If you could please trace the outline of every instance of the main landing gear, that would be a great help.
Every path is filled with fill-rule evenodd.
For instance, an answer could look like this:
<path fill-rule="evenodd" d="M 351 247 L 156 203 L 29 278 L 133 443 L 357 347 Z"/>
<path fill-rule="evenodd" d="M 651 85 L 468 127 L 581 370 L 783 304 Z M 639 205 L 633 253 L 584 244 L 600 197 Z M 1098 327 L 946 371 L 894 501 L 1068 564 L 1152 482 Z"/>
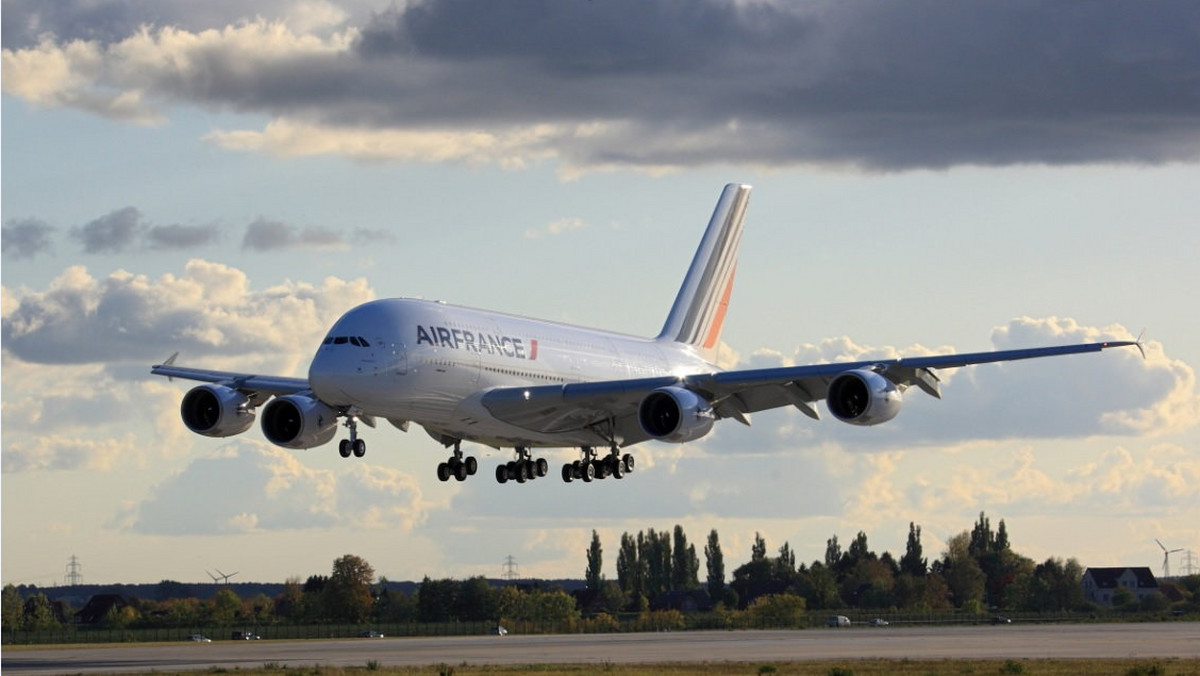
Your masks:
<path fill-rule="evenodd" d="M 452 476 L 458 481 L 463 481 L 469 476 L 476 474 L 478 467 L 477 459 L 472 456 L 464 457 L 461 448 L 461 441 L 456 441 L 454 445 L 453 455 L 449 458 L 447 462 L 439 463 L 437 470 L 438 479 L 444 482 L 449 480 Z"/>
<path fill-rule="evenodd" d="M 344 439 L 339 442 L 339 454 L 344 458 L 348 458 L 352 454 L 356 457 L 361 458 L 366 454 L 366 446 L 365 441 L 357 437 L 357 419 L 349 415 L 343 424 L 349 429 L 349 439 Z"/>
<path fill-rule="evenodd" d="M 574 480 L 581 480 L 586 483 L 599 479 L 604 479 L 610 476 L 620 479 L 633 471 L 635 462 L 631 454 L 620 455 L 619 448 L 614 444 L 605 458 L 599 458 L 593 447 L 582 447 L 582 459 L 564 465 L 562 469 L 562 480 L 568 484 Z"/>
<path fill-rule="evenodd" d="M 545 476 L 548 472 L 548 462 L 543 458 L 532 459 L 529 449 L 525 447 L 516 447 L 517 459 L 496 467 L 496 479 L 498 483 L 503 484 L 510 480 L 521 483 Z"/>

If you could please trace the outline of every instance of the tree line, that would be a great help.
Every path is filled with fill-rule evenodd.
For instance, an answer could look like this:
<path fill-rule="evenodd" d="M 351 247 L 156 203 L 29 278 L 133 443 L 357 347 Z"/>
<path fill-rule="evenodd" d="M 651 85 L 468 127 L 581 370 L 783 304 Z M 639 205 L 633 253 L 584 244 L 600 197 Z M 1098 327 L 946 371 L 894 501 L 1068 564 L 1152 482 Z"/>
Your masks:
<path fill-rule="evenodd" d="M 186 597 L 157 600 L 126 598 L 108 608 L 98 624 L 110 629 L 218 626 L 267 626 L 275 624 L 498 622 L 575 623 L 582 618 L 673 609 L 670 599 L 682 594 L 702 609 L 747 613 L 772 621 L 809 611 L 832 609 L 870 609 L 918 612 L 958 610 L 979 614 L 991 609 L 1034 612 L 1095 610 L 1082 597 L 1083 566 L 1075 559 L 1051 557 L 1039 563 L 1014 551 L 1004 520 L 995 527 L 982 511 L 973 527 L 950 538 L 944 551 L 931 561 L 924 553 L 920 526 L 910 522 L 903 555 L 873 552 L 862 530 L 844 547 L 836 534 L 828 538 L 822 559 L 800 564 L 787 541 L 772 556 L 763 537 L 756 533 L 747 561 L 728 574 L 718 531 L 710 530 L 703 546 L 703 582 L 700 555 L 679 524 L 669 531 L 648 530 L 621 534 L 615 562 L 616 581 L 604 576 L 604 548 L 595 530 L 586 553 L 585 588 L 575 593 L 532 585 L 497 585 L 481 576 L 463 580 L 424 578 L 412 595 L 397 591 L 367 561 L 350 553 L 334 560 L 329 574 L 287 579 L 281 594 L 271 597 L 261 593 L 243 600 L 228 586 L 206 600 Z M 11 584 L 3 588 L 3 625 L 6 630 L 48 630 L 72 622 L 73 609 L 58 607 L 40 592 L 25 597 Z M 1189 576 L 1174 585 L 1177 608 L 1200 611 L 1200 576 Z M 1127 593 L 1115 599 L 1122 609 L 1165 610 L 1172 602 L 1160 594 L 1140 602 Z M 187 587 L 164 579 L 160 588 Z"/>
<path fill-rule="evenodd" d="M 889 552 L 876 553 L 869 545 L 867 533 L 860 531 L 844 548 L 836 533 L 828 539 L 822 559 L 798 564 L 795 553 L 787 541 L 770 557 L 765 539 L 756 532 L 748 561 L 734 569 L 727 580 L 719 535 L 715 529 L 709 533 L 704 548 L 706 579 L 702 586 L 699 579 L 699 558 L 680 525 L 671 533 L 652 530 L 622 535 L 616 563 L 617 581 L 604 580 L 601 542 L 595 530 L 587 553 L 586 586 L 601 598 L 600 607 L 633 611 L 649 609 L 655 599 L 667 591 L 703 590 L 714 605 L 745 610 L 761 598 L 785 595 L 798 598 L 806 609 L 872 609 L 923 612 L 954 610 L 978 614 L 990 609 L 1029 612 L 1076 611 L 1096 610 L 1084 598 L 1082 584 L 1084 569 L 1077 559 L 1050 557 L 1040 563 L 1013 550 L 1005 521 L 993 528 L 990 518 L 982 511 L 972 527 L 950 538 L 943 552 L 931 561 L 924 553 L 920 526 L 910 521 L 904 553 L 897 559 Z M 1195 609 L 1200 600 L 1200 576 L 1192 576 L 1177 583 L 1159 582 L 1172 587 L 1182 609 Z M 1139 602 L 1126 589 L 1115 605 L 1121 609 L 1164 610 L 1173 603 L 1164 595 L 1158 594 Z"/>

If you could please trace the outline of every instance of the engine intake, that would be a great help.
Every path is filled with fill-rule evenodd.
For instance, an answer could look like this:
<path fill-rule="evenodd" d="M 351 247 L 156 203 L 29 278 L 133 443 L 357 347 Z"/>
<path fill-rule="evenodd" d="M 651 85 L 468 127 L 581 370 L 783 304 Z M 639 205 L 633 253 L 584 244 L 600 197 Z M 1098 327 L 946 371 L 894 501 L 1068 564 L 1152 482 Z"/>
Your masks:
<path fill-rule="evenodd" d="M 644 432 L 651 437 L 665 442 L 682 443 L 703 437 L 711 430 L 715 419 L 710 403 L 702 397 L 687 389 L 676 387 L 663 387 L 650 392 L 639 405 L 638 416 L 639 422 Z"/>
<path fill-rule="evenodd" d="M 892 419 L 899 413 L 902 402 L 901 392 L 892 382 L 876 372 L 863 369 L 857 369 L 844 372 L 833 379 L 828 387 L 826 401 L 828 409 L 839 420 L 853 425 L 868 426 L 886 422 Z"/>
<path fill-rule="evenodd" d="M 255 413 L 249 405 L 249 397 L 238 390 L 221 385 L 205 384 L 192 389 L 183 397 L 180 410 L 183 421 L 190 430 L 198 434 L 211 437 L 226 437 L 242 433 L 252 425 L 255 419 Z"/>
<path fill-rule="evenodd" d="M 324 444 L 331 440 L 336 432 L 338 416 L 336 411 L 322 402 L 309 396 L 293 394 L 274 398 L 263 409 L 262 430 L 267 439 L 278 446 L 295 449 L 305 449 Z"/>

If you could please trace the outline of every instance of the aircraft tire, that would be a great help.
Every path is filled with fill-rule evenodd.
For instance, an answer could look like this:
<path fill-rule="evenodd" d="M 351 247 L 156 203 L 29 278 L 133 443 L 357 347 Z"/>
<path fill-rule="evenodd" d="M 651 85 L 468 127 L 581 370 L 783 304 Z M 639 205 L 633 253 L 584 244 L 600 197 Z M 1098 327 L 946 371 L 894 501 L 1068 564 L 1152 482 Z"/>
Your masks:
<path fill-rule="evenodd" d="M 624 472 L 627 474 L 632 473 L 634 470 L 635 462 L 634 457 L 630 454 L 625 454 L 622 458 L 622 463 L 624 466 Z"/>
<path fill-rule="evenodd" d="M 350 442 L 346 439 L 344 439 L 339 442 L 339 453 L 341 457 L 346 458 L 350 457 L 352 451 Z"/>
<path fill-rule="evenodd" d="M 607 463 L 609 466 L 609 473 L 616 479 L 622 479 L 624 476 L 624 470 L 623 461 L 614 457 Z"/>
<path fill-rule="evenodd" d="M 571 464 L 568 463 L 563 465 L 562 470 L 562 478 L 565 483 L 570 483 L 573 479 L 573 470 Z"/>
<path fill-rule="evenodd" d="M 464 462 L 467 472 L 467 476 L 474 476 L 477 472 L 478 466 L 478 462 L 474 456 L 468 456 Z"/>
<path fill-rule="evenodd" d="M 364 440 L 360 438 L 355 440 L 351 445 L 354 456 L 360 458 L 366 455 L 366 445 Z"/>
<path fill-rule="evenodd" d="M 453 473 L 456 480 L 460 482 L 465 481 L 469 474 L 467 465 L 463 462 L 455 462 L 453 465 Z"/>
<path fill-rule="evenodd" d="M 587 483 L 592 482 L 596 477 L 596 473 L 594 465 L 590 462 L 582 462 L 580 467 L 582 480 Z"/>
<path fill-rule="evenodd" d="M 496 472 L 496 477 L 497 483 L 502 484 L 506 483 L 509 478 L 508 468 L 505 464 L 497 465 Z"/>
<path fill-rule="evenodd" d="M 548 473 L 548 462 L 543 458 L 538 458 L 535 462 L 536 469 L 536 473 L 537 477 L 545 477 Z"/>
<path fill-rule="evenodd" d="M 443 462 L 438 464 L 437 469 L 437 476 L 440 481 L 445 482 L 450 478 L 451 471 L 448 463 Z"/>

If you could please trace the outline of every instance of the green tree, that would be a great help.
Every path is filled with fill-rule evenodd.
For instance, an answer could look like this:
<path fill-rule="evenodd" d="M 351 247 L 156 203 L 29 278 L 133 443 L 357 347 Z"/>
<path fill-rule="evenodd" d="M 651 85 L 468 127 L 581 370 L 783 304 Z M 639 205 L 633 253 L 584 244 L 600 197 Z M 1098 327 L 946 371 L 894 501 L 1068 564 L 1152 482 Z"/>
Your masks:
<path fill-rule="evenodd" d="M 591 543 L 587 552 L 587 567 L 585 575 L 586 585 L 587 589 L 594 590 L 600 590 L 603 581 L 602 566 L 602 549 L 600 539 L 597 531 L 593 530 Z"/>
<path fill-rule="evenodd" d="M 705 548 L 707 579 L 707 590 L 710 597 L 714 602 L 719 602 L 724 598 L 725 582 L 725 573 L 723 555 L 719 541 L 717 530 L 713 529 L 710 533 Z"/>
<path fill-rule="evenodd" d="M 485 621 L 494 620 L 498 617 L 496 595 L 495 591 L 489 582 L 482 576 L 477 576 L 464 581 L 460 585 L 459 591 L 455 599 L 454 618 L 460 621 Z"/>
<path fill-rule="evenodd" d="M 353 623 L 364 623 L 372 618 L 374 607 L 374 600 L 372 594 L 372 585 L 375 573 L 371 565 L 362 558 L 351 554 L 347 554 L 334 560 L 329 581 L 325 588 L 324 595 L 326 610 L 330 620 Z"/>
<path fill-rule="evenodd" d="M 644 584 L 645 576 L 642 566 L 642 562 L 638 554 L 637 540 L 628 533 L 622 533 L 617 561 L 617 571 L 618 583 L 622 591 L 631 598 L 643 595 L 645 591 Z"/>
<path fill-rule="evenodd" d="M 38 592 L 25 599 L 21 629 L 33 631 L 58 628 L 60 624 L 54 615 L 52 606 L 48 598 L 44 593 Z"/>
<path fill-rule="evenodd" d="M 770 594 L 758 597 L 747 607 L 747 613 L 755 627 L 789 627 L 799 625 L 803 620 L 806 608 L 806 603 L 803 597 L 787 593 L 782 594 Z"/>
<path fill-rule="evenodd" d="M 970 601 L 983 602 L 986 577 L 972 553 L 974 539 L 971 533 L 964 531 L 950 539 L 942 564 L 942 575 L 949 590 L 953 603 L 960 608 Z"/>
<path fill-rule="evenodd" d="M 905 553 L 899 563 L 901 572 L 916 577 L 923 577 L 927 571 L 927 561 L 923 556 L 923 550 L 921 542 L 921 527 L 910 521 Z"/>
<path fill-rule="evenodd" d="M 838 541 L 838 536 L 835 534 L 828 539 L 823 561 L 825 567 L 831 571 L 835 571 L 839 564 L 842 556 L 842 551 Z"/>
<path fill-rule="evenodd" d="M 432 580 L 426 575 L 417 591 L 417 617 L 420 622 L 446 622 L 453 619 L 452 613 L 457 603 L 457 597 L 460 587 L 457 581 L 449 579 Z"/>
<path fill-rule="evenodd" d="M 752 562 L 765 560 L 766 558 L 767 547 L 764 539 L 757 531 L 755 534 L 755 540 L 752 546 L 751 559 Z"/>
<path fill-rule="evenodd" d="M 699 588 L 698 574 L 699 564 L 694 545 L 689 544 L 681 525 L 675 525 L 673 533 L 673 542 L 672 583 L 671 588 L 678 590 L 687 590 Z"/>
<path fill-rule="evenodd" d="M 12 584 L 8 584 L 3 587 L 2 595 L 0 595 L 0 606 L 2 606 L 2 627 L 7 630 L 15 630 L 20 627 L 24 612 L 24 601 L 18 589 Z"/>
<path fill-rule="evenodd" d="M 216 591 L 209 608 L 209 620 L 214 624 L 224 627 L 230 626 L 237 619 L 242 607 L 241 599 L 232 589 L 225 587 Z"/>

